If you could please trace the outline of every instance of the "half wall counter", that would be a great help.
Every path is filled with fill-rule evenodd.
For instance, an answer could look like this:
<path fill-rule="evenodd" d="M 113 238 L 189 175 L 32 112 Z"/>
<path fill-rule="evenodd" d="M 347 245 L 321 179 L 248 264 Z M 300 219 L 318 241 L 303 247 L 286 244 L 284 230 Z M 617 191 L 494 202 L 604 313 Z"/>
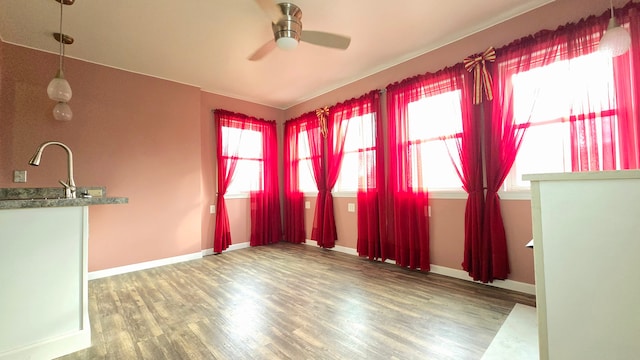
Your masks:
<path fill-rule="evenodd" d="M 64 198 L 64 190 L 59 188 L 0 188 L 0 317 L 2 324 L 0 328 L 0 360 L 17 359 L 52 359 L 91 346 L 91 334 L 88 312 L 88 226 L 89 206 L 109 204 L 127 204 L 129 199 L 124 197 L 107 197 L 105 187 L 78 187 L 78 198 L 70 199 Z"/>

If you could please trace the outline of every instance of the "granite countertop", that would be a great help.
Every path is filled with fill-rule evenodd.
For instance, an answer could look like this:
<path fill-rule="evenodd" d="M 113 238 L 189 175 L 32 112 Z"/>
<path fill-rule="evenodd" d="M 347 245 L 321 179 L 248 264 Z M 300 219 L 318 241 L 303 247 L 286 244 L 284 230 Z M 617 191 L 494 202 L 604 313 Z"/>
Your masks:
<path fill-rule="evenodd" d="M 84 206 L 110 204 L 124 204 L 128 203 L 128 198 L 124 197 L 108 197 L 106 194 L 106 188 L 95 186 L 93 187 L 77 187 L 77 198 L 73 199 L 68 199 L 64 197 L 64 190 L 61 188 L 0 188 L 0 210 L 7 209 L 41 208 L 46 207 L 61 207 Z"/>

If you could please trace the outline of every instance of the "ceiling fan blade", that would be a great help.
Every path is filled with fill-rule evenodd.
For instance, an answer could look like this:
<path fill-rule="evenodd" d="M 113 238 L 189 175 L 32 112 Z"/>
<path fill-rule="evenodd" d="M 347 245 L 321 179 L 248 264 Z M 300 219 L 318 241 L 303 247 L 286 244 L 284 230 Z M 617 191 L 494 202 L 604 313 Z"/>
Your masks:
<path fill-rule="evenodd" d="M 301 34 L 300 40 L 317 45 L 327 47 L 345 50 L 349 46 L 351 41 L 350 37 L 336 34 L 318 31 L 309 31 L 303 30 Z"/>
<path fill-rule="evenodd" d="M 248 59 L 248 60 L 252 61 L 256 61 L 261 59 L 269 53 L 276 48 L 276 44 L 274 40 L 270 40 L 267 42 L 255 51 Z"/>
<path fill-rule="evenodd" d="M 275 25 L 278 21 L 283 15 L 279 6 L 272 0 L 255 0 L 256 2 Z"/>

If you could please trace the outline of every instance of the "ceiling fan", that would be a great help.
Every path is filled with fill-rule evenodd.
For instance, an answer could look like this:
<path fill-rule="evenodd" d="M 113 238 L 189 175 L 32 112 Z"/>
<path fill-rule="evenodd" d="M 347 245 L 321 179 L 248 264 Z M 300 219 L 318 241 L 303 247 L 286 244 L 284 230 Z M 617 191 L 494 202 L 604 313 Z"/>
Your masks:
<path fill-rule="evenodd" d="M 302 11 L 295 5 L 287 2 L 276 4 L 271 0 L 255 0 L 272 21 L 272 28 L 274 35 L 274 39 L 267 42 L 255 51 L 248 59 L 252 61 L 256 61 L 261 59 L 277 47 L 286 50 L 290 50 L 296 48 L 299 41 L 302 41 L 321 46 L 345 50 L 349 45 L 351 40 L 350 37 L 326 32 L 302 30 L 302 21 L 301 23 Z"/>

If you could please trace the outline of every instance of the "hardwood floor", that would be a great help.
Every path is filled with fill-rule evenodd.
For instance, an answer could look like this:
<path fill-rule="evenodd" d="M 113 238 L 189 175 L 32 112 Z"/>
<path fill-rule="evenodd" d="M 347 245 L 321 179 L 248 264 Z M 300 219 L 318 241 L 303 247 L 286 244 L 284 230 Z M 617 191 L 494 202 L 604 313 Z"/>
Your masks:
<path fill-rule="evenodd" d="M 438 275 L 407 270 L 392 264 L 373 262 L 350 255 L 303 245 L 281 244 L 243 249 L 182 263 L 95 280 L 89 283 L 89 299 L 93 346 L 59 359 L 322 359 L 479 359 L 516 302 L 535 306 L 535 297 Z"/>

